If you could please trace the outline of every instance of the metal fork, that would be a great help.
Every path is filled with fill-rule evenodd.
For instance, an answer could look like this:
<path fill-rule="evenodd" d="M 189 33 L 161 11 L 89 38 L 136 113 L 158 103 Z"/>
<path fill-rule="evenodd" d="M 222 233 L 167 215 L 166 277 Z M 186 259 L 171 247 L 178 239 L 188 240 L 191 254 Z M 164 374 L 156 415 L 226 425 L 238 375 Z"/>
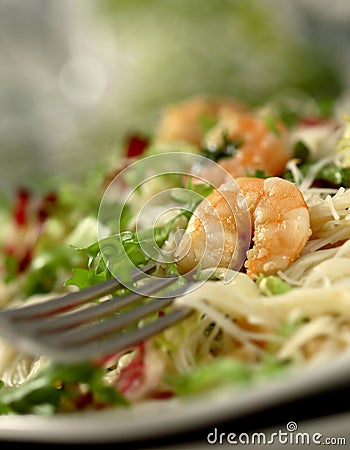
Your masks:
<path fill-rule="evenodd" d="M 8 308 L 0 312 L 0 333 L 11 343 L 25 353 L 35 356 L 47 355 L 51 359 L 64 363 L 72 363 L 103 358 L 130 347 L 162 331 L 190 315 L 193 310 L 186 306 L 167 308 L 177 296 L 183 295 L 195 281 L 190 281 L 180 286 L 176 285 L 177 276 L 162 277 L 138 287 L 137 292 L 131 292 L 125 295 L 110 295 L 124 287 L 119 278 L 113 278 L 90 287 L 39 303 L 17 308 Z M 133 271 L 131 275 L 134 283 L 139 283 L 155 269 L 155 264 L 149 264 L 141 269 Z M 167 290 L 167 294 L 162 297 L 163 290 Z M 157 298 L 150 298 L 156 293 Z"/>

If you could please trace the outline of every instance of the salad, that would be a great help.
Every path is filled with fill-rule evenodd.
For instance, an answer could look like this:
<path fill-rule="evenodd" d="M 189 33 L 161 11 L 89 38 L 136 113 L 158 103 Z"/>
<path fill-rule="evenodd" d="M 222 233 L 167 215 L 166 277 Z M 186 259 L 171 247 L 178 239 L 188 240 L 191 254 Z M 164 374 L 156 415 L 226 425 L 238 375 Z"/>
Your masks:
<path fill-rule="evenodd" d="M 150 399 L 159 400 L 205 392 L 226 383 L 242 388 L 307 367 L 321 367 L 350 348 L 350 157 L 350 124 L 342 98 L 325 107 L 313 99 L 291 96 L 275 98 L 265 104 L 253 107 L 225 97 L 196 96 L 166 107 L 150 136 L 136 135 L 127 138 L 122 155 L 113 155 L 89 173 L 79 183 L 65 182 L 39 195 L 21 186 L 12 199 L 2 198 L 0 212 L 3 229 L 0 239 L 0 300 L 2 308 L 46 299 L 92 285 L 119 274 L 126 286 L 114 295 L 124 295 L 135 287 L 128 283 L 131 268 L 156 262 L 156 277 L 175 273 L 181 279 L 190 273 L 198 282 L 195 289 L 176 299 L 170 308 L 186 304 L 195 311 L 188 318 L 159 334 L 123 351 L 98 360 L 65 364 L 54 362 L 47 354 L 37 358 L 24 354 L 1 337 L 0 344 L 0 410 L 2 414 L 51 414 L 110 408 L 126 408 Z"/>

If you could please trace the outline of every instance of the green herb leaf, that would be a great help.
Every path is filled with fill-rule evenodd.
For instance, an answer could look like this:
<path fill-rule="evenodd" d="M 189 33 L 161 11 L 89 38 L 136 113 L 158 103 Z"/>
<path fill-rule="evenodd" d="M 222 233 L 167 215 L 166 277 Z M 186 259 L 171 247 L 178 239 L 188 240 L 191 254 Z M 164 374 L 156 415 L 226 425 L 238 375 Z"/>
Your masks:
<path fill-rule="evenodd" d="M 242 362 L 226 358 L 219 358 L 210 364 L 208 364 L 198 367 L 189 373 L 178 375 L 170 375 L 166 377 L 166 381 L 178 395 L 185 395 L 205 390 L 223 383 L 231 382 L 246 383 L 251 379 L 252 374 L 248 366 Z"/>
<path fill-rule="evenodd" d="M 222 144 L 216 146 L 203 148 L 202 151 L 203 156 L 215 162 L 222 158 L 232 157 L 242 145 L 243 141 L 242 139 L 229 139 L 225 131 L 222 135 Z"/>
<path fill-rule="evenodd" d="M 334 164 L 329 164 L 322 167 L 317 173 L 312 184 L 321 187 L 331 187 L 335 188 L 340 187 L 350 188 L 350 168 L 338 166 Z M 303 177 L 306 177 L 308 173 L 315 163 L 314 161 L 308 161 L 298 166 L 298 167 Z M 282 177 L 286 179 L 295 182 L 294 178 L 291 172 L 287 171 Z"/>
<path fill-rule="evenodd" d="M 20 414 L 52 414 L 65 411 L 68 404 L 71 409 L 81 410 L 84 396 L 89 399 L 89 406 L 94 404 L 100 407 L 116 405 L 126 406 L 130 403 L 112 386 L 108 385 L 104 379 L 105 371 L 101 366 L 96 366 L 89 363 L 82 363 L 75 365 L 64 365 L 48 364 L 44 367 L 34 376 L 30 378 L 21 385 L 12 387 L 3 387 L 0 391 L 0 413 L 4 413 L 14 412 Z"/>
<path fill-rule="evenodd" d="M 299 165 L 305 163 L 310 160 L 310 155 L 311 155 L 310 151 L 308 147 L 303 141 L 299 140 L 294 144 L 293 157 L 299 160 Z"/>
<path fill-rule="evenodd" d="M 218 119 L 215 116 L 208 113 L 206 114 L 201 114 L 198 119 L 199 124 L 202 131 L 203 136 L 204 135 L 216 124 Z"/>
<path fill-rule="evenodd" d="M 278 119 L 277 119 L 271 114 L 266 114 L 264 117 L 264 121 L 269 130 L 275 135 L 279 137 L 281 133 L 276 124 Z"/>
<path fill-rule="evenodd" d="M 73 276 L 65 282 L 65 286 L 72 285 L 78 286 L 81 289 L 94 285 L 100 282 L 105 280 L 105 274 L 97 274 L 90 270 L 86 269 L 78 268 L 74 268 L 76 269 L 72 269 Z"/>

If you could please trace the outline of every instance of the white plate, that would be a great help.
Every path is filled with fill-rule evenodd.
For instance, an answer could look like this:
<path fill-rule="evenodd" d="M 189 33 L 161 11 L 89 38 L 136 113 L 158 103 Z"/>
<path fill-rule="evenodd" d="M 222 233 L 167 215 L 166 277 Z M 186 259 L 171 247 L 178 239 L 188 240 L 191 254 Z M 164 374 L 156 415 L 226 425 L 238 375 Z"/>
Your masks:
<path fill-rule="evenodd" d="M 180 399 L 163 400 L 144 403 L 132 408 L 113 409 L 97 412 L 65 414 L 48 417 L 34 416 L 16 416 L 12 415 L 0 417 L 0 439 L 10 441 L 30 441 L 60 443 L 97 443 L 120 442 L 161 438 L 175 434 L 188 432 L 196 428 L 208 426 L 221 421 L 238 419 L 247 414 L 257 413 L 267 408 L 278 405 L 290 400 L 295 400 L 345 382 L 350 378 L 350 354 L 348 353 L 330 363 L 328 362 L 322 370 L 312 368 L 251 387 L 236 389 L 227 386 L 207 393 Z"/>

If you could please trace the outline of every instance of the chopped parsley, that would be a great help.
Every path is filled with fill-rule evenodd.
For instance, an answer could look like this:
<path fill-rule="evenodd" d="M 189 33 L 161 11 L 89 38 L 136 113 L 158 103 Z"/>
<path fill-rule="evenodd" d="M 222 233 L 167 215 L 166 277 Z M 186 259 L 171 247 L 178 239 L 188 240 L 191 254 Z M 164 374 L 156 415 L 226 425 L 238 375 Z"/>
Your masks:
<path fill-rule="evenodd" d="M 220 145 L 207 147 L 202 149 L 202 155 L 215 162 L 216 162 L 220 159 L 234 156 L 243 143 L 243 139 L 229 139 L 225 131 L 222 135 L 222 142 Z"/>

